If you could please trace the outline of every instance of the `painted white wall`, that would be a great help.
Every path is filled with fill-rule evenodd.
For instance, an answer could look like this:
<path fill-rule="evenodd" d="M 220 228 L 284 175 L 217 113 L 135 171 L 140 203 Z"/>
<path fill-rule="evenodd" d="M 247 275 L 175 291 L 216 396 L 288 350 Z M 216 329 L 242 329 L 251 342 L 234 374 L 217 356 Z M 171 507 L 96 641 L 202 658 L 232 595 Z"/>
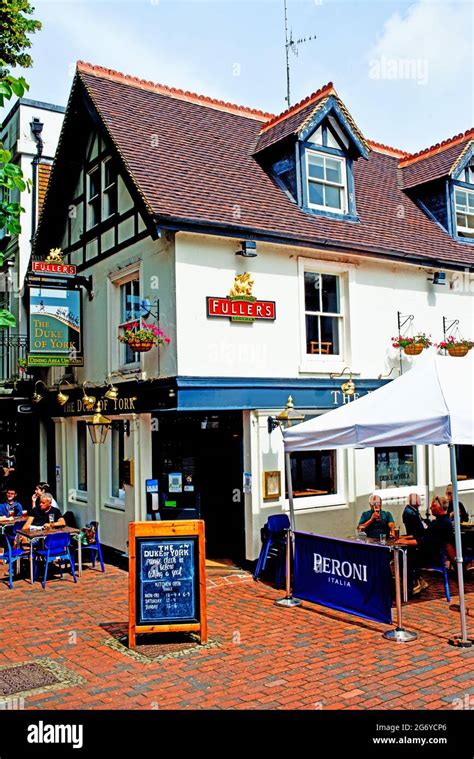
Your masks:
<path fill-rule="evenodd" d="M 442 316 L 457 318 L 466 337 L 474 337 L 474 282 L 457 273 L 448 273 L 448 285 L 442 287 L 431 284 L 432 269 L 354 256 L 349 257 L 318 251 L 257 243 L 258 257 L 247 259 L 234 255 L 240 246 L 238 240 L 178 233 L 176 237 L 176 271 L 178 366 L 179 374 L 201 376 L 287 377 L 324 376 L 350 365 L 356 377 L 375 378 L 399 365 L 399 351 L 392 348 L 390 337 L 397 335 L 397 311 L 415 316 L 414 329 L 432 335 L 434 342 L 442 340 Z M 305 267 L 342 274 L 346 313 L 345 352 L 341 361 L 325 356 L 308 358 L 304 349 L 304 334 L 302 274 Z M 208 318 L 206 311 L 206 296 L 227 296 L 236 275 L 247 271 L 251 273 L 255 282 L 252 293 L 260 300 L 276 300 L 276 321 L 256 321 L 252 324 L 232 323 L 226 318 Z M 416 359 L 403 355 L 403 366 L 407 370 Z"/>

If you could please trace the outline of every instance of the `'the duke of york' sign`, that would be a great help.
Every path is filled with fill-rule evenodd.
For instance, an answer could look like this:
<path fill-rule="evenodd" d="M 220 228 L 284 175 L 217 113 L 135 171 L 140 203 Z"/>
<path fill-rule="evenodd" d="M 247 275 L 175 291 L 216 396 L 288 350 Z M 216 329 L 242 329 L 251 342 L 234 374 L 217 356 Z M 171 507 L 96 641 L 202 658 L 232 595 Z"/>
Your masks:
<path fill-rule="evenodd" d="M 252 277 L 248 272 L 240 275 L 235 276 L 234 284 L 227 297 L 207 297 L 207 313 L 208 317 L 228 317 L 231 321 L 248 322 L 252 322 L 257 319 L 270 320 L 275 320 L 276 316 L 276 309 L 274 301 L 259 301 L 252 294 L 252 289 L 254 282 Z"/>

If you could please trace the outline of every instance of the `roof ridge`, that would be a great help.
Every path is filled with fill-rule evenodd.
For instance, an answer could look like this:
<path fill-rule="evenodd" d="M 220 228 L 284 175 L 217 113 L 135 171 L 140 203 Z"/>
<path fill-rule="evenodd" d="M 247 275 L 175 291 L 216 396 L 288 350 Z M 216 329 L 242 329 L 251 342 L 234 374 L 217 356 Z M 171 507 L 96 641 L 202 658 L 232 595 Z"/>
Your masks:
<path fill-rule="evenodd" d="M 393 156 L 399 158 L 403 158 L 409 155 L 406 151 L 372 140 L 368 139 L 367 142 L 370 148 L 378 152 Z"/>
<path fill-rule="evenodd" d="M 332 93 L 336 95 L 333 82 L 328 82 L 328 83 L 298 103 L 277 115 L 272 115 L 263 126 L 260 133 L 263 134 L 266 130 L 306 107 L 311 103 L 321 99 L 324 95 Z"/>
<path fill-rule="evenodd" d="M 248 107 L 230 103 L 207 96 L 157 83 L 100 66 L 79 60 L 76 64 L 76 72 L 81 73 L 86 73 L 105 78 L 132 86 L 190 102 L 238 115 L 249 116 L 257 120 L 264 121 L 273 118 L 273 114 Z"/>
<path fill-rule="evenodd" d="M 474 137 L 474 127 L 464 132 L 442 141 L 422 150 L 412 154 L 408 154 L 400 163 L 400 167 L 403 168 L 411 164 L 428 157 L 431 155 L 439 153 L 471 137 Z"/>

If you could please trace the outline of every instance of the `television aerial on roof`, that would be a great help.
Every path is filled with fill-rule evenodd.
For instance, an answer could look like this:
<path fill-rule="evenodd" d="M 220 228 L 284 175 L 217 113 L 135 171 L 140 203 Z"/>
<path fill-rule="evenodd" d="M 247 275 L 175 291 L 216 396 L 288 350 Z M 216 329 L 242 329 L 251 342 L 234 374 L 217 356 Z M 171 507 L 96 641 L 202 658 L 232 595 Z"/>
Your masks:
<path fill-rule="evenodd" d="M 290 74 L 289 51 L 291 50 L 295 56 L 298 56 L 300 46 L 316 40 L 316 35 L 314 35 L 294 40 L 292 30 L 288 31 L 288 23 L 287 0 L 284 0 L 285 37 L 286 75 L 287 73 L 287 94 L 285 98 L 288 108 L 291 106 L 290 95 Z"/>

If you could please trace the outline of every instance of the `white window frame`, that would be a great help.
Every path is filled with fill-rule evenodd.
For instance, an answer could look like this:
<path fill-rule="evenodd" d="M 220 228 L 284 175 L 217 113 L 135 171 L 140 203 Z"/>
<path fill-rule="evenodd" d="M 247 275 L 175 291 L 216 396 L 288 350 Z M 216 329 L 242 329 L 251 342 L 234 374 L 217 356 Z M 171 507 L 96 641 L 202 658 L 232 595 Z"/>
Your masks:
<path fill-rule="evenodd" d="M 293 504 L 295 513 L 313 512 L 316 510 L 329 509 L 333 507 L 343 507 L 347 508 L 346 483 L 347 461 L 347 451 L 340 449 L 335 449 L 336 455 L 336 492 L 333 494 L 294 498 Z M 289 511 L 289 499 L 285 498 L 283 493 L 283 511 Z M 285 471 L 283 466 L 282 477 L 282 490 L 284 490 L 285 475 Z"/>
<path fill-rule="evenodd" d="M 474 227 L 466 227 L 459 225 L 457 219 L 458 213 L 466 216 L 470 216 L 474 219 L 474 211 L 469 211 L 458 210 L 456 195 L 459 192 L 465 192 L 468 196 L 471 195 L 474 199 L 474 189 L 470 189 L 462 187 L 455 186 L 454 191 L 455 220 L 456 226 L 456 231 L 459 236 L 462 231 L 469 234 L 460 235 L 468 239 L 474 239 Z"/>
<path fill-rule="evenodd" d="M 136 262 L 117 271 L 109 273 L 108 280 L 108 313 L 111 315 L 109 333 L 108 354 L 108 360 L 109 374 L 114 375 L 121 375 L 122 372 L 133 374 L 139 373 L 142 359 L 141 354 L 136 354 L 137 359 L 134 363 L 122 364 L 123 350 L 124 346 L 118 339 L 119 330 L 120 326 L 124 324 L 121 320 L 121 285 L 133 279 L 138 279 L 140 283 L 140 298 L 142 295 L 141 291 L 142 275 L 140 262 Z"/>
<path fill-rule="evenodd" d="M 85 421 L 81 419 L 78 419 L 75 426 L 75 431 L 76 453 L 75 459 L 76 467 L 76 500 L 87 501 L 88 499 L 88 490 L 82 490 L 79 486 L 79 473 L 78 469 L 79 465 L 79 437 L 78 439 L 79 424 L 81 423 L 85 425 Z M 85 442 L 86 470 L 87 482 L 87 489 L 89 485 L 89 477 L 90 473 L 89 466 L 89 451 L 88 438 L 89 434 L 86 425 L 85 430 L 86 433 Z"/>
<path fill-rule="evenodd" d="M 346 158 L 317 150 L 310 149 L 306 149 L 305 152 L 307 189 L 307 201 L 308 207 L 323 211 L 329 213 L 337 213 L 342 215 L 347 214 L 348 210 L 347 168 Z M 309 159 L 310 155 L 316 155 L 325 161 L 329 159 L 337 162 L 341 164 L 341 183 L 337 183 L 326 179 L 322 179 L 310 178 L 309 167 Z M 313 203 L 310 200 L 310 183 L 316 183 L 331 187 L 335 187 L 341 190 L 342 200 L 341 208 Z"/>
<path fill-rule="evenodd" d="M 102 190 L 102 201 L 101 205 L 102 215 L 101 220 L 105 220 L 114 216 L 117 212 L 118 190 L 117 183 L 118 185 L 118 175 L 115 173 L 115 181 L 108 185 L 105 185 L 106 165 L 112 160 L 111 157 L 107 157 L 102 162 L 101 166 L 102 178 L 102 182 L 101 186 Z M 108 201 L 108 197 L 110 192 L 115 192 L 116 202 L 116 209 L 111 213 L 106 213 L 106 205 Z"/>
<path fill-rule="evenodd" d="M 424 453 L 424 447 L 415 445 L 416 466 L 417 478 L 417 485 L 407 486 L 380 488 L 375 488 L 375 449 L 372 449 L 373 455 L 372 454 L 373 477 L 372 482 L 373 486 L 372 493 L 381 497 L 383 503 L 382 508 L 389 511 L 393 508 L 406 505 L 407 500 L 409 493 L 417 493 L 422 499 L 422 505 L 420 510 L 423 514 L 427 507 L 428 491 L 426 484 L 426 461 Z"/>
<path fill-rule="evenodd" d="M 100 198 L 101 178 L 101 169 L 100 165 L 94 166 L 94 168 L 87 172 L 87 229 L 92 229 L 98 226 L 101 220 L 100 216 L 101 206 Z M 97 173 L 99 181 L 99 191 L 95 194 L 91 196 L 92 176 L 92 175 Z M 99 201 L 99 218 L 92 224 L 93 202 Z"/>
<path fill-rule="evenodd" d="M 300 331 L 300 373 L 334 373 L 342 371 L 347 364 L 351 366 L 353 375 L 358 375 L 359 371 L 354 362 L 354 356 L 352 350 L 355 320 L 349 312 L 349 291 L 355 276 L 355 268 L 353 264 L 344 264 L 300 257 L 298 261 Z M 340 289 L 339 293 L 341 317 L 340 338 L 340 354 L 307 354 L 306 349 L 306 316 L 304 276 L 305 272 L 310 272 L 340 276 Z"/>
<path fill-rule="evenodd" d="M 118 497 L 112 494 L 113 483 L 112 460 L 112 454 L 113 446 L 112 441 L 113 437 L 113 429 L 111 429 L 109 438 L 108 453 L 108 491 L 105 506 L 113 509 L 117 511 L 125 512 L 126 508 L 126 497 L 125 490 L 121 489 L 123 494 Z M 124 422 L 125 420 L 121 417 L 119 418 L 112 418 L 112 422 L 120 421 Z M 124 455 L 125 453 L 125 438 L 124 440 Z"/>

